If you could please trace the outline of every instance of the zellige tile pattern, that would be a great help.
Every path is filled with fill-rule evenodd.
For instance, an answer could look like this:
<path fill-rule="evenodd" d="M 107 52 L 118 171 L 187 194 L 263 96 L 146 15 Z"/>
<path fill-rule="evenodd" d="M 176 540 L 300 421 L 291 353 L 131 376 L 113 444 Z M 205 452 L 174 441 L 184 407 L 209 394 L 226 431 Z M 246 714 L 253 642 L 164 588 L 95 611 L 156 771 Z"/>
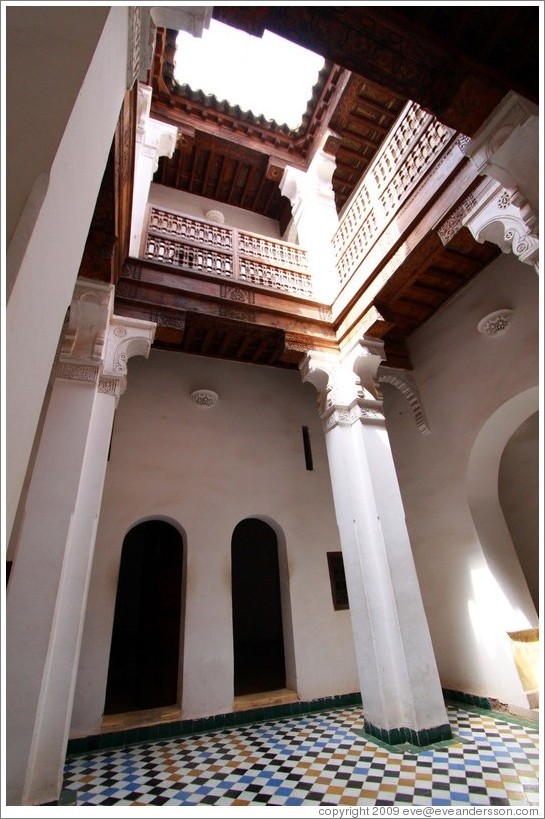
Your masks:
<path fill-rule="evenodd" d="M 397 753 L 355 733 L 364 730 L 361 706 L 311 714 L 220 731 L 148 743 L 71 758 L 66 763 L 64 788 L 77 792 L 77 805 L 358 805 L 496 805 L 511 806 L 538 805 L 538 779 L 539 759 L 538 730 L 486 714 L 448 705 L 448 715 L 456 741 L 448 745 Z"/>

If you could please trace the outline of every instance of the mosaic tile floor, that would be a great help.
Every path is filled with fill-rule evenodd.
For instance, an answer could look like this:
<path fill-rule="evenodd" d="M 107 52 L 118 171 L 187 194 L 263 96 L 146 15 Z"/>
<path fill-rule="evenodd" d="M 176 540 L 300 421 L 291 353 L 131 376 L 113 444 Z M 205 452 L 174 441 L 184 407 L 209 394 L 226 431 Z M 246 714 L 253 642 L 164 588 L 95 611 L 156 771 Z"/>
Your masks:
<path fill-rule="evenodd" d="M 457 743 L 414 752 L 392 753 L 354 732 L 362 731 L 361 707 L 312 714 L 198 735 L 155 742 L 73 758 L 66 763 L 64 788 L 77 792 L 77 805 L 272 805 L 276 806 L 379 805 L 538 805 L 538 730 L 449 705 L 448 714 Z"/>

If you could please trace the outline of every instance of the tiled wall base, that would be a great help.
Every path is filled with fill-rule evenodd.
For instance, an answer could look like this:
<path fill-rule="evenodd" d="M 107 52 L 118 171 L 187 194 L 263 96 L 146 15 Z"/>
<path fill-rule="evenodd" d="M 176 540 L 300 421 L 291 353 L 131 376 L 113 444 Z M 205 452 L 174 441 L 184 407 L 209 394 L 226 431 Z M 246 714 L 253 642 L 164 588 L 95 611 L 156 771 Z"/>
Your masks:
<path fill-rule="evenodd" d="M 258 708 L 232 712 L 199 719 L 177 721 L 112 732 L 68 740 L 67 756 L 78 755 L 108 748 L 120 748 L 138 743 L 170 738 L 260 722 L 271 719 L 286 718 L 302 714 L 361 705 L 361 694 L 357 692 L 352 694 L 340 695 L 308 701 L 299 701 L 270 707 Z"/>
<path fill-rule="evenodd" d="M 78 755 L 108 748 L 117 748 L 144 742 L 181 736 L 247 724 L 257 723 L 266 720 L 291 717 L 296 715 L 346 707 L 353 705 L 362 705 L 360 692 L 342 695 L 307 701 L 299 701 L 276 706 L 250 709 L 190 720 L 180 720 L 68 740 L 67 756 Z M 387 730 L 375 726 L 365 720 L 365 733 L 390 746 L 406 743 L 417 747 L 421 747 L 450 739 L 452 735 L 448 724 L 417 732 L 407 728 Z M 488 698 L 448 689 L 443 689 L 443 694 L 446 700 L 465 703 L 486 710 L 491 710 L 491 704 Z"/>
<path fill-rule="evenodd" d="M 375 738 L 379 740 L 387 746 L 403 746 L 408 748 L 413 747 L 421 748 L 445 741 L 452 740 L 453 736 L 449 723 L 418 731 L 404 727 L 390 729 L 386 729 L 375 726 L 366 719 L 364 721 L 364 734 L 371 738 Z"/>
<path fill-rule="evenodd" d="M 475 706 L 485 710 L 492 710 L 491 702 L 488 698 L 462 692 L 450 689 L 442 688 L 444 699 L 456 702 L 461 702 Z"/>

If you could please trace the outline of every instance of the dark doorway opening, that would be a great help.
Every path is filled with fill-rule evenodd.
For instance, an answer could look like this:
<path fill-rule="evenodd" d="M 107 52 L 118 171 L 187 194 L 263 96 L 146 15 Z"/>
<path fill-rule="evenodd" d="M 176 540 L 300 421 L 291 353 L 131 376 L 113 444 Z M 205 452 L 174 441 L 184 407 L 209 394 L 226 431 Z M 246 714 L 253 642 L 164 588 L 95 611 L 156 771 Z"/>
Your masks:
<path fill-rule="evenodd" d="M 236 696 L 285 688 L 286 682 L 278 553 L 276 533 L 269 525 L 257 519 L 246 519 L 236 526 L 232 539 L 232 593 L 234 660 L 234 691 Z"/>
<path fill-rule="evenodd" d="M 170 524 L 164 521 L 152 520 L 136 525 L 126 536 L 123 544 L 115 610 L 106 695 L 105 714 L 115 714 L 176 704 L 178 696 L 178 682 L 183 546 L 182 535 Z"/>

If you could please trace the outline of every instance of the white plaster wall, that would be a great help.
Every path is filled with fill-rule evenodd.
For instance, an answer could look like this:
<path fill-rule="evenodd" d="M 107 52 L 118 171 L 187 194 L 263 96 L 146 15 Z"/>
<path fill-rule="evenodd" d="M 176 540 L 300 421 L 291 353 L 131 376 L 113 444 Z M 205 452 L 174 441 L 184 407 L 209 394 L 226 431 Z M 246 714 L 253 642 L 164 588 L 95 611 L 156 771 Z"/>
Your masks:
<path fill-rule="evenodd" d="M 340 550 L 329 478 L 324 438 L 313 387 L 301 383 L 300 373 L 154 350 L 148 362 L 130 361 L 128 387 L 117 412 L 98 533 L 77 686 L 71 736 L 98 732 L 102 715 L 121 548 L 125 534 L 135 522 L 156 516 L 177 522 L 186 535 L 187 550 L 183 668 L 182 718 L 190 718 L 233 710 L 233 666 L 230 567 L 231 535 L 237 523 L 247 517 L 261 517 L 277 529 L 281 553 L 285 542 L 293 632 L 293 659 L 287 663 L 301 700 L 358 691 L 358 684 L 349 611 L 333 611 L 326 552 Z M 192 391 L 203 388 L 215 390 L 220 396 L 215 408 L 201 408 L 189 398 Z M 315 470 L 306 471 L 301 426 L 309 426 Z"/>
<path fill-rule="evenodd" d="M 419 579 L 443 687 L 495 698 L 510 704 L 528 705 L 515 669 L 506 631 L 537 625 L 537 616 L 510 537 L 498 544 L 481 544 L 469 503 L 478 504 L 478 481 L 473 485 L 471 498 L 468 480 L 470 458 L 477 436 L 491 417 L 502 418 L 500 409 L 517 396 L 515 403 L 535 405 L 537 399 L 531 389 L 538 383 L 538 278 L 533 270 L 509 255 L 498 258 L 412 336 L 409 343 L 416 381 L 431 433 L 424 437 L 417 429 L 411 410 L 401 393 L 390 385 L 384 385 L 386 415 Z M 477 332 L 478 321 L 492 311 L 507 307 L 514 309 L 511 325 L 505 333 L 491 338 Z M 481 475 L 489 483 L 495 479 L 496 505 L 478 509 L 481 518 L 499 531 L 504 524 L 497 497 L 497 474 L 487 474 L 486 458 Z M 497 465 L 510 432 L 496 455 Z"/>
<path fill-rule="evenodd" d="M 90 223 L 124 95 L 126 80 L 128 24 L 128 7 L 115 6 L 110 8 L 40 9 L 25 7 L 7 10 L 14 15 L 8 37 L 14 62 L 11 66 L 7 118 L 15 117 L 10 145 L 15 147 L 7 162 L 15 178 L 21 173 L 21 185 L 14 185 L 14 202 L 8 201 L 12 234 L 7 255 L 8 280 L 12 285 L 6 310 L 7 424 L 11 431 L 6 460 L 7 474 L 6 511 L 8 538 L 11 530 L 65 313 L 70 303 Z M 32 112 L 33 99 L 41 100 L 36 109 L 37 118 Z M 64 24 L 59 22 L 59 16 L 67 15 Z M 24 107 L 22 116 L 16 112 L 20 105 Z M 49 111 L 53 113 L 48 129 Z M 18 65 L 22 55 L 25 65 Z"/>
<path fill-rule="evenodd" d="M 279 225 L 277 221 L 241 208 L 235 207 L 221 202 L 180 191 L 152 182 L 150 189 L 149 202 L 156 206 L 181 212 L 196 218 L 206 219 L 206 213 L 211 210 L 219 210 L 225 215 L 225 225 L 231 227 L 273 238 L 280 239 L 281 237 Z"/>

